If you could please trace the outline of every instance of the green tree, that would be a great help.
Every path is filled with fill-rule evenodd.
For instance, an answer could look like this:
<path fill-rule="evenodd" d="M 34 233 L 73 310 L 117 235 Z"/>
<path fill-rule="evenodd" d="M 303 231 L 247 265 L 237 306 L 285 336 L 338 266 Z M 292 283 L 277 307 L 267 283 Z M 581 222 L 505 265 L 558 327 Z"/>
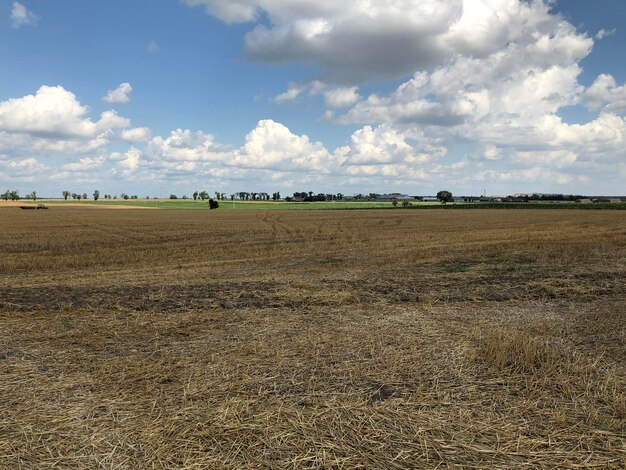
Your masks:
<path fill-rule="evenodd" d="M 407 200 L 406 199 L 402 201 L 402 206 L 404 207 L 408 207 L 412 204 Z"/>
<path fill-rule="evenodd" d="M 170 194 L 169 199 L 178 199 L 178 197 L 174 194 Z"/>
<path fill-rule="evenodd" d="M 398 202 L 397 200 L 393 200 L 392 203 L 393 207 L 397 207 L 398 203 Z"/>
<path fill-rule="evenodd" d="M 193 200 L 196 201 L 198 199 L 199 193 L 200 192 L 196 191 L 193 194 Z"/>
<path fill-rule="evenodd" d="M 98 201 L 100 197 L 100 192 L 99 190 L 95 190 L 93 194 L 94 201 Z"/>
<path fill-rule="evenodd" d="M 28 199 L 32 199 L 34 201 L 38 200 L 37 199 L 37 195 L 36 191 L 32 191 L 27 197 Z"/>
<path fill-rule="evenodd" d="M 83 199 L 85 200 L 88 199 L 87 193 L 83 193 L 82 198 Z"/>
<path fill-rule="evenodd" d="M 65 189 L 62 193 L 63 198 L 67 201 L 67 199 L 71 196 L 71 192 L 66 190 Z"/>
<path fill-rule="evenodd" d="M 443 190 L 438 192 L 436 196 L 439 201 L 443 204 L 446 204 L 447 202 L 451 202 L 453 201 L 453 197 L 452 193 L 446 190 Z"/>
<path fill-rule="evenodd" d="M 12 201 L 16 201 L 20 199 L 19 192 L 18 190 L 14 190 L 10 192 L 10 196 Z"/>
<path fill-rule="evenodd" d="M 4 192 L 0 197 L 6 201 L 8 201 L 10 198 L 10 191 L 8 190 Z"/>

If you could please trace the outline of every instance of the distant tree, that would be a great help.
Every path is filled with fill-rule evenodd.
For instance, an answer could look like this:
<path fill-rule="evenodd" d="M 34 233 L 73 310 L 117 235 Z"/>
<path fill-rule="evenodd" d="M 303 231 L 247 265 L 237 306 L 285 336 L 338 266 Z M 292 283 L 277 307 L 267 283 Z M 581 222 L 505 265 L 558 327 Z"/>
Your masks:
<path fill-rule="evenodd" d="M 392 203 L 393 207 L 397 207 L 398 203 L 398 202 L 397 200 L 393 200 Z"/>
<path fill-rule="evenodd" d="M 83 199 L 85 200 L 89 198 L 88 197 L 86 193 L 83 193 L 82 198 Z"/>
<path fill-rule="evenodd" d="M 182 199 L 185 200 L 189 199 L 188 196 L 184 195 L 183 194 Z"/>
<path fill-rule="evenodd" d="M 71 192 L 66 190 L 62 192 L 62 194 L 64 198 L 64 200 L 66 200 L 71 196 Z"/>
<path fill-rule="evenodd" d="M 209 207 L 211 210 L 220 208 L 219 207 L 219 201 L 215 199 L 211 198 L 210 200 L 209 198 Z"/>
<path fill-rule="evenodd" d="M 169 199 L 178 199 L 178 197 L 174 194 L 170 194 Z"/>
<path fill-rule="evenodd" d="M 10 191 L 8 190 L 1 195 L 0 196 L 0 197 L 6 201 L 8 201 L 10 198 Z"/>
<path fill-rule="evenodd" d="M 404 207 L 408 207 L 412 204 L 407 200 L 406 199 L 402 201 L 402 206 Z"/>
<path fill-rule="evenodd" d="M 125 200 L 127 200 L 131 197 L 128 194 L 124 193 L 122 193 L 120 197 Z"/>
<path fill-rule="evenodd" d="M 78 194 L 74 193 L 71 194 L 72 199 L 76 200 L 78 198 Z"/>
<path fill-rule="evenodd" d="M 138 198 L 138 196 L 137 195 L 133 195 L 129 198 L 132 200 L 137 200 Z"/>
<path fill-rule="evenodd" d="M 198 199 L 199 193 L 200 192 L 196 191 L 193 194 L 193 200 L 196 201 Z"/>
<path fill-rule="evenodd" d="M 93 197 L 94 201 L 98 201 L 100 197 L 100 192 L 99 190 L 95 190 L 93 194 Z"/>
<path fill-rule="evenodd" d="M 78 194 L 76 194 L 76 199 L 80 201 L 82 199 L 82 195 Z"/>
<path fill-rule="evenodd" d="M 36 191 L 33 191 L 25 197 L 28 199 L 32 199 L 34 201 L 38 200 L 37 199 L 37 195 Z"/>
<path fill-rule="evenodd" d="M 453 197 L 452 193 L 446 190 L 443 190 L 438 192 L 436 196 L 439 201 L 443 204 L 453 201 Z"/>
<path fill-rule="evenodd" d="M 20 199 L 19 192 L 18 190 L 14 190 L 9 192 L 9 196 L 12 201 L 16 201 Z"/>

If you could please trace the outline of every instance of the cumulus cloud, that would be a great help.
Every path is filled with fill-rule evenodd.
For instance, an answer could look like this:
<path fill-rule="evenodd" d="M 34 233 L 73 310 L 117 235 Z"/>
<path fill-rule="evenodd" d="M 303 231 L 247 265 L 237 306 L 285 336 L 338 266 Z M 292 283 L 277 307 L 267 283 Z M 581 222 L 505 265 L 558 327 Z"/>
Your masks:
<path fill-rule="evenodd" d="M 124 104 L 130 101 L 130 94 L 132 91 L 132 86 L 128 83 L 121 83 L 117 88 L 113 90 L 109 90 L 107 94 L 102 100 L 110 104 Z"/>
<path fill-rule="evenodd" d="M 612 29 L 608 30 L 604 29 L 602 29 L 598 31 L 596 35 L 595 34 L 596 39 L 601 40 L 605 38 L 613 35 L 616 33 L 616 29 Z"/>
<path fill-rule="evenodd" d="M 261 120 L 256 128 L 246 136 L 246 141 L 243 147 L 233 155 L 229 164 L 246 168 L 286 169 L 315 170 L 325 174 L 333 163 L 333 158 L 321 142 L 311 142 L 308 136 L 294 134 L 285 126 L 272 120 Z"/>
<path fill-rule="evenodd" d="M 446 147 L 417 143 L 424 138 L 418 135 L 409 136 L 394 129 L 388 125 L 382 125 L 375 128 L 367 126 L 354 132 L 348 145 L 338 149 L 337 154 L 342 155 L 343 166 L 361 165 L 409 164 L 420 166 L 433 162 L 445 155 L 447 151 Z M 414 140 L 413 144 L 406 141 L 410 138 Z"/>
<path fill-rule="evenodd" d="M 135 143 L 144 142 L 149 140 L 151 135 L 151 130 L 147 127 L 141 127 L 137 128 L 134 128 L 121 131 L 120 136 L 121 140 L 128 142 Z"/>
<path fill-rule="evenodd" d="M 604 108 L 608 111 L 612 111 L 618 113 L 622 113 L 626 112 L 626 85 L 618 86 L 613 76 L 609 74 L 601 74 L 596 79 L 592 85 L 585 91 L 584 95 L 585 103 L 590 110 L 597 110 Z"/>
<path fill-rule="evenodd" d="M 0 152 L 14 157 L 56 154 L 67 156 L 74 156 L 96 151 L 101 149 L 114 140 L 140 141 L 150 132 L 146 128 L 130 129 L 131 121 L 113 111 L 104 111 L 96 122 L 90 118 L 88 108 L 79 102 L 74 94 L 60 86 L 41 86 L 35 94 L 0 102 Z"/>
<path fill-rule="evenodd" d="M 116 168 L 113 169 L 114 174 L 119 174 L 126 178 L 131 178 L 135 177 L 137 171 L 141 165 L 142 153 L 139 149 L 132 147 L 127 151 L 122 153 L 120 152 L 114 152 L 109 156 L 109 160 L 116 162 Z"/>
<path fill-rule="evenodd" d="M 287 90 L 274 98 L 275 102 L 280 104 L 293 101 L 305 93 L 311 96 L 322 94 L 327 107 L 331 109 L 336 109 L 351 106 L 362 98 L 358 93 L 359 88 L 355 86 L 353 87 L 333 87 L 328 84 L 318 80 L 313 80 L 308 82 L 294 83 L 290 83 Z"/>
<path fill-rule="evenodd" d="M 96 131 L 97 124 L 85 117 L 89 109 L 79 103 L 74 94 L 59 86 L 55 87 L 41 86 L 36 94 L 0 102 L 0 131 L 19 133 L 28 133 L 36 135 L 44 135 L 70 137 L 83 137 L 93 135 Z"/>
<path fill-rule="evenodd" d="M 306 86 L 300 84 L 294 83 L 290 83 L 288 89 L 284 92 L 275 97 L 274 100 L 277 103 L 283 103 L 295 100 L 302 92 L 306 90 Z"/>
<path fill-rule="evenodd" d="M 360 99 L 358 92 L 358 87 L 342 87 L 328 90 L 324 92 L 326 106 L 330 108 L 341 108 L 353 105 Z"/>
<path fill-rule="evenodd" d="M 34 25 L 36 24 L 39 18 L 35 14 L 30 11 L 22 4 L 18 2 L 13 2 L 11 13 L 10 17 L 12 22 L 12 26 L 17 29 L 23 26 Z"/>
<path fill-rule="evenodd" d="M 458 54 L 470 57 L 486 57 L 514 43 L 537 34 L 549 35 L 568 24 L 550 12 L 550 2 L 509 0 L 372 0 L 365 2 L 358 0 L 337 1 L 333 0 L 237 0 L 226 2 L 215 0 L 186 0 L 187 5 L 205 5 L 209 13 L 227 22 L 259 22 L 245 37 L 245 53 L 249 58 L 266 62 L 288 62 L 315 63 L 321 67 L 324 80 L 328 82 L 357 83 L 379 79 L 399 78 L 414 71 L 442 64 L 450 57 Z M 260 22 L 261 18 L 267 18 L 268 22 Z"/>
<path fill-rule="evenodd" d="M 75 162 L 67 163 L 62 166 L 62 170 L 68 172 L 80 172 L 91 171 L 100 168 L 106 160 L 106 156 L 99 156 L 97 157 L 87 157 L 81 158 Z"/>

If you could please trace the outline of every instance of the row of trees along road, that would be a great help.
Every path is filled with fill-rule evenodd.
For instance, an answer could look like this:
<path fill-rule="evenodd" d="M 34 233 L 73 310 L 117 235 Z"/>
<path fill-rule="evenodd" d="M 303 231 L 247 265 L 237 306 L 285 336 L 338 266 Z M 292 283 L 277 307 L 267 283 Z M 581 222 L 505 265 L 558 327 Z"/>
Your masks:
<path fill-rule="evenodd" d="M 33 191 L 25 196 L 24 198 L 21 197 L 18 190 L 8 190 L 1 194 L 0 198 L 6 201 L 10 200 L 15 201 L 22 199 L 30 199 L 34 201 L 38 199 L 37 192 Z"/>
<path fill-rule="evenodd" d="M 286 197 L 285 201 L 291 201 L 295 199 L 307 202 L 343 200 L 345 196 L 341 193 L 333 194 L 316 193 L 310 192 L 295 192 L 293 197 Z M 238 192 L 230 195 L 231 200 L 238 199 L 244 201 L 278 201 L 282 199 L 279 191 L 271 194 L 263 192 Z M 88 199 L 87 193 L 79 194 L 66 190 L 62 192 L 63 199 L 67 201 L 70 197 L 74 200 L 84 200 Z M 6 190 L 0 197 L 6 201 L 10 200 L 15 201 L 21 199 L 18 190 Z M 453 200 L 452 193 L 444 190 L 437 193 L 437 199 L 443 203 L 450 202 Z M 193 194 L 193 200 L 212 200 L 207 191 L 195 191 Z M 359 200 L 368 198 L 374 199 L 379 195 L 371 192 L 368 196 L 360 195 L 356 195 L 353 199 Z M 220 201 L 227 200 L 227 193 L 215 192 L 215 200 Z M 130 199 L 133 200 L 139 199 L 137 195 L 130 195 L 122 193 L 119 198 L 126 200 Z M 24 198 L 35 200 L 37 199 L 37 194 L 35 190 L 29 194 Z M 93 194 L 93 200 L 98 201 L 101 196 L 100 190 L 95 190 Z M 109 194 L 105 194 L 103 199 L 118 199 L 117 195 L 113 196 Z M 169 199 L 178 199 L 177 195 L 171 194 Z M 185 195 L 182 199 L 188 199 Z"/>
<path fill-rule="evenodd" d="M 21 199 L 19 195 L 19 191 L 15 190 L 7 190 L 1 195 L 0 196 L 3 200 L 7 201 L 10 200 L 15 201 Z M 34 197 L 36 198 L 36 194 L 37 193 L 33 192 Z"/>

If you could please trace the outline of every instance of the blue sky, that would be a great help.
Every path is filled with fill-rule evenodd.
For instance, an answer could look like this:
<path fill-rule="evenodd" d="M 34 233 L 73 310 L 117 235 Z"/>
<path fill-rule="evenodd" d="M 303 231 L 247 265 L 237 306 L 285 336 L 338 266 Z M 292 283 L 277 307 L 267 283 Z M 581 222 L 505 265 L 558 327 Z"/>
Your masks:
<path fill-rule="evenodd" d="M 457 194 L 539 192 L 626 194 L 626 63 L 624 59 L 626 4 L 623 0 L 562 0 L 557 2 L 508 0 L 344 0 L 164 0 L 158 1 L 0 0 L 0 188 L 57 196 L 63 189 L 79 192 L 127 193 L 145 195 L 191 194 L 196 189 L 225 192 L 250 191 L 401 192 L 428 194 L 446 188 Z"/>

